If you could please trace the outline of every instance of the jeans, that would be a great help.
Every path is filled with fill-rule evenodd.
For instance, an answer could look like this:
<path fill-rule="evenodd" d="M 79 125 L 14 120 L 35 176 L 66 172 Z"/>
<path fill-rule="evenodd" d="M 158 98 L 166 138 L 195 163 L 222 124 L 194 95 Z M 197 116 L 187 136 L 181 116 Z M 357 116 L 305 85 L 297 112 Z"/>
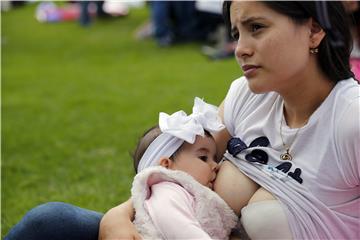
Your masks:
<path fill-rule="evenodd" d="M 94 2 L 96 5 L 96 15 L 99 17 L 103 17 L 107 15 L 104 11 L 103 9 L 103 5 L 104 1 L 81 1 L 79 2 L 81 11 L 80 10 L 80 15 L 79 19 L 80 25 L 85 26 L 87 26 L 91 24 L 91 17 L 89 11 L 89 6 L 91 2 Z"/>
<path fill-rule="evenodd" d="M 151 9 L 151 16 L 155 29 L 155 36 L 158 42 L 165 41 L 184 41 L 193 40 L 194 36 L 198 33 L 196 32 L 197 22 L 197 15 L 194 1 L 152 1 L 150 5 Z"/>
<path fill-rule="evenodd" d="M 99 224 L 103 214 L 93 211 L 84 209 L 68 204 L 60 202 L 48 202 L 31 209 L 9 232 L 5 237 L 4 240 L 80 240 L 98 240 Z"/>

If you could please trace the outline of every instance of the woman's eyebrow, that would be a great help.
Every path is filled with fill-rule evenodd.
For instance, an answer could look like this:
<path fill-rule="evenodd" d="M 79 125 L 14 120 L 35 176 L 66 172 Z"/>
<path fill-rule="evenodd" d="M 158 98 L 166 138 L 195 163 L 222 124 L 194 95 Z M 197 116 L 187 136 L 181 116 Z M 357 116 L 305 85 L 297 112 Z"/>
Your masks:
<path fill-rule="evenodd" d="M 263 20 L 267 20 L 263 17 L 258 17 L 254 16 L 254 17 L 245 18 L 241 20 L 240 21 L 242 25 L 245 25 L 255 21 Z"/>
<path fill-rule="evenodd" d="M 246 18 L 246 17 L 240 20 L 241 25 L 246 25 L 252 22 L 257 21 L 263 20 L 263 21 L 267 19 L 263 17 L 259 17 L 253 16 L 255 17 L 250 17 Z M 231 26 L 231 34 L 234 34 L 238 32 L 237 28 L 235 27 L 237 26 Z"/>

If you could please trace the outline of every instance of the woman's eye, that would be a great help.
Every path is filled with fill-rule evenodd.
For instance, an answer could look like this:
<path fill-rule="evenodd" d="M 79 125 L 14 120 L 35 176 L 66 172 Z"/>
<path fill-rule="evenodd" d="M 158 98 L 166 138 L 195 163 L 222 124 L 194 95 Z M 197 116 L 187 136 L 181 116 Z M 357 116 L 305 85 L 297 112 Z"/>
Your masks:
<path fill-rule="evenodd" d="M 239 38 L 239 33 L 237 32 L 233 32 L 232 31 L 231 36 L 233 40 L 238 40 Z"/>
<path fill-rule="evenodd" d="M 251 27 L 251 32 L 256 32 L 263 27 L 262 25 L 258 24 L 251 24 L 250 29 Z"/>
<path fill-rule="evenodd" d="M 232 27 L 231 30 L 230 34 L 232 38 L 232 40 L 238 40 L 239 38 L 239 33 L 236 27 Z"/>
<path fill-rule="evenodd" d="M 200 156 L 199 159 L 201 159 L 203 161 L 207 161 L 208 157 L 206 156 Z"/>

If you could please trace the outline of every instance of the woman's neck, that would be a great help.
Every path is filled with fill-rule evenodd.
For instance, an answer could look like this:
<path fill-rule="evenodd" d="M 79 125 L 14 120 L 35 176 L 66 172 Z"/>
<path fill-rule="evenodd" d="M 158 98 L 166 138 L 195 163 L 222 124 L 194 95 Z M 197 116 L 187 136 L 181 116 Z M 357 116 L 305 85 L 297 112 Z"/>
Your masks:
<path fill-rule="evenodd" d="M 315 71 L 317 70 L 312 71 L 310 70 L 305 73 L 293 86 L 282 93 L 281 94 L 284 100 L 284 116 L 286 120 L 287 125 L 292 128 L 297 128 L 305 126 L 310 117 L 322 103 L 330 93 L 333 88 L 335 84 L 327 78 L 319 71 L 321 70 Z"/>

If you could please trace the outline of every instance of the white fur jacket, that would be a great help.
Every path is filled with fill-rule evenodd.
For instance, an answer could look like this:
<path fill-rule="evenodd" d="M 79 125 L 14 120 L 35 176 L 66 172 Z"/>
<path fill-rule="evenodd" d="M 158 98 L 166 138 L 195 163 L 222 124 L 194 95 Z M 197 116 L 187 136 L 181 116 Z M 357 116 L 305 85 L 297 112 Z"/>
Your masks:
<path fill-rule="evenodd" d="M 238 218 L 232 210 L 215 192 L 199 183 L 187 173 L 180 171 L 169 170 L 160 166 L 148 168 L 137 174 L 134 179 L 131 191 L 133 204 L 135 209 L 135 218 L 134 223 L 138 231 L 144 239 L 163 239 L 162 235 L 155 226 L 144 204 L 145 200 L 151 197 L 151 186 L 161 182 L 172 182 L 181 185 L 185 190 L 191 194 L 194 199 L 194 214 L 202 229 L 213 239 L 228 239 L 232 229 L 237 225 Z"/>

